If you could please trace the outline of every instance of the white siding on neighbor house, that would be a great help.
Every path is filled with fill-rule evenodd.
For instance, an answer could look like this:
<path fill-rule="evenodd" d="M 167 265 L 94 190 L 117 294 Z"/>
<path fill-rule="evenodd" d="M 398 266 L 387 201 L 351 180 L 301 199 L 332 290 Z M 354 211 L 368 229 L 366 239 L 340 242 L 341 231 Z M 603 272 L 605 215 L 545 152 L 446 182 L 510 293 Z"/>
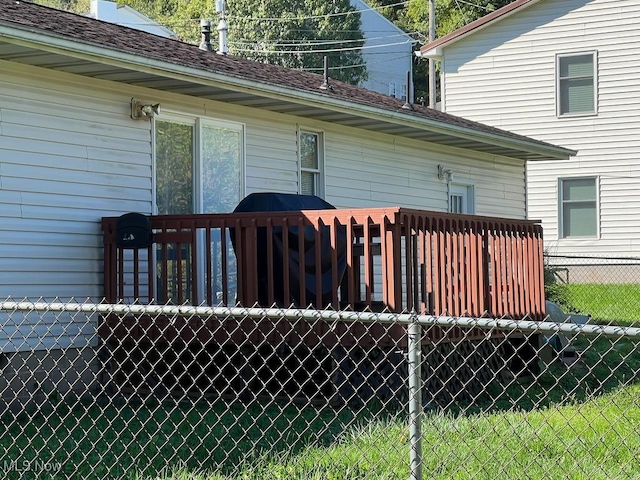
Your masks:
<path fill-rule="evenodd" d="M 130 98 L 161 103 L 162 112 L 214 119 L 243 124 L 245 141 L 245 194 L 262 191 L 298 192 L 297 132 L 300 127 L 323 132 L 326 200 L 338 207 L 398 206 L 445 211 L 447 207 L 447 182 L 436 177 L 438 164 L 453 171 L 454 181 L 474 185 L 477 214 L 521 218 L 525 215 L 524 162 L 451 148 L 442 148 L 416 141 L 285 115 L 86 78 L 3 62 L 0 66 L 0 297 L 100 299 L 103 295 L 101 218 L 131 212 L 151 213 L 153 206 L 151 121 L 130 119 Z M 40 347 L 32 339 L 24 342 L 7 328 L 0 328 L 0 347 L 5 351 Z M 60 345 L 69 343 L 83 323 L 45 317 L 60 330 Z M 77 346 L 94 333 L 90 324 L 73 341 Z"/>
<path fill-rule="evenodd" d="M 546 246 L 551 253 L 621 256 L 640 256 L 640 109 L 640 2 L 636 0 L 555 0 L 540 2 L 459 41 L 444 49 L 443 66 L 443 107 L 447 112 L 579 151 L 578 155 L 567 161 L 530 162 L 527 172 L 529 217 L 543 220 Z M 556 54 L 597 52 L 597 115 L 560 118 L 556 116 Z M 597 175 L 599 184 L 600 238 L 558 239 L 558 178 Z"/>
<path fill-rule="evenodd" d="M 395 85 L 395 98 L 403 98 L 403 87 L 406 92 L 407 72 L 412 71 L 413 48 L 413 40 L 408 34 L 396 26 L 380 13 L 362 0 L 352 0 L 351 4 L 357 10 L 361 12 L 361 29 L 364 35 L 365 43 L 362 51 L 363 59 L 366 64 L 368 75 L 368 79 L 360 84 L 365 88 L 385 94 L 390 96 L 390 84 Z M 409 92 L 413 92 L 413 87 L 409 86 Z"/>

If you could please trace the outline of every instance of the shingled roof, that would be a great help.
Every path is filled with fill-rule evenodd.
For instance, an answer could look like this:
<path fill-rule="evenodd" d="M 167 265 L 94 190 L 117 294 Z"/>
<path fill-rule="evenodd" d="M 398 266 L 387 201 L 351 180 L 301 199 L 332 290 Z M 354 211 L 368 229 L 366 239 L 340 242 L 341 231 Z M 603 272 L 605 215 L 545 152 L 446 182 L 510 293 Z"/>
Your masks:
<path fill-rule="evenodd" d="M 465 148 L 524 159 L 566 158 L 575 152 L 418 105 L 408 110 L 402 100 L 331 79 L 332 90 L 319 89 L 324 80 L 321 75 L 258 62 L 230 55 L 219 55 L 183 42 L 20 0 L 0 0 L 0 58 L 105 79 L 116 79 L 122 82 L 159 89 L 297 114 L 296 105 L 304 106 L 306 118 L 314 118 Z"/>

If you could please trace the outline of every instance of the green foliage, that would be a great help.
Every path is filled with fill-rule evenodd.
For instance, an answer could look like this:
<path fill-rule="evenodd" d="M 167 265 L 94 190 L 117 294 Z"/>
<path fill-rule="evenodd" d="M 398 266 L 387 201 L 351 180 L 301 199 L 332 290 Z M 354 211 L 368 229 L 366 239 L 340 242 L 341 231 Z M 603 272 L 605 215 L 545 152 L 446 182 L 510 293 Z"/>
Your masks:
<path fill-rule="evenodd" d="M 366 80 L 367 76 L 361 52 L 358 48 L 364 44 L 360 16 L 351 5 L 349 0 L 290 0 L 286 2 L 267 0 L 259 2 L 248 0 L 228 0 L 230 52 L 256 60 L 301 69 L 322 69 L 324 55 L 328 56 L 332 78 L 356 84 Z M 316 50 L 319 53 L 302 53 Z M 344 15 L 337 15 L 345 12 L 351 12 Z"/>
<path fill-rule="evenodd" d="M 436 38 L 441 37 L 489 13 L 510 3 L 513 0 L 476 0 L 473 2 L 461 2 L 454 0 L 436 0 L 435 4 L 436 26 Z M 410 0 L 406 10 L 405 27 L 426 32 L 428 25 L 428 16 L 429 2 L 424 0 Z"/>
<path fill-rule="evenodd" d="M 569 285 L 562 283 L 553 282 L 555 283 L 545 283 L 545 299 L 556 304 L 561 307 L 564 312 L 571 313 L 583 313 L 578 307 L 573 304 L 569 292 Z"/>
<path fill-rule="evenodd" d="M 215 9 L 215 5 L 214 0 L 117 0 L 117 4 L 126 5 L 140 12 L 159 23 L 176 32 L 179 39 L 189 43 L 196 44 L 200 44 L 200 27 L 199 20 L 202 18 L 211 18 Z"/>
<path fill-rule="evenodd" d="M 86 13 L 90 11 L 90 0 L 34 0 L 34 4 L 35 3 L 43 5 L 50 7 L 82 14 Z"/>

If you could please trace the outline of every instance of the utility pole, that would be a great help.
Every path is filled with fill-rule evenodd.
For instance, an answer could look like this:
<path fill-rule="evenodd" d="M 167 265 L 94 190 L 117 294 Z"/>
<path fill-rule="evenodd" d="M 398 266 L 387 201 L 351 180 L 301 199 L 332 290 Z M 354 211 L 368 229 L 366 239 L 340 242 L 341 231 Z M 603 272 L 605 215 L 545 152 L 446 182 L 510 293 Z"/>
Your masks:
<path fill-rule="evenodd" d="M 435 66 L 435 60 L 429 57 L 428 62 L 428 86 L 429 108 L 435 108 L 436 104 L 436 89 Z M 435 40 L 435 0 L 426 0 L 429 2 L 428 19 L 428 42 L 430 43 Z"/>

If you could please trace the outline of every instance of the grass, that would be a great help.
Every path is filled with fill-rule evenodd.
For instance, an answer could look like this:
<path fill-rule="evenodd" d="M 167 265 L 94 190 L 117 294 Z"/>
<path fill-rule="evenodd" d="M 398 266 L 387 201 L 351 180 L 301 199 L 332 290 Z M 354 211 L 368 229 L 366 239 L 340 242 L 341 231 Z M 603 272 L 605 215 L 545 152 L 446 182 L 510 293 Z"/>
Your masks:
<path fill-rule="evenodd" d="M 106 478 L 195 480 L 360 479 L 406 479 L 408 475 L 408 432 L 404 412 L 381 412 L 380 404 L 361 410 L 284 406 L 276 403 L 248 405 L 218 400 L 207 403 L 138 402 L 64 405 L 17 417 L 3 416 L 0 423 L 0 461 L 58 462 L 62 470 L 33 474 L 4 467 L 1 478 L 70 478 L 99 479 Z M 640 370 L 640 348 L 636 341 L 599 338 L 584 351 L 581 362 L 569 368 L 555 363 L 535 383 L 517 382 L 505 389 L 495 384 L 475 402 L 430 412 L 423 425 L 425 478 L 444 479 L 521 478 L 524 471 L 529 479 L 566 478 L 640 478 L 640 414 L 638 377 Z M 586 349 L 588 340 L 582 339 L 575 345 Z"/>
<path fill-rule="evenodd" d="M 128 478 L 160 472 L 168 464 L 179 464 L 191 469 L 197 469 L 201 464 L 234 466 L 246 459 L 249 453 L 254 456 L 266 452 L 297 452 L 313 439 L 321 444 L 330 444 L 342 432 L 347 424 L 371 418 L 372 413 L 365 410 L 355 414 L 346 409 L 338 414 L 330 408 L 321 409 L 290 407 L 284 408 L 275 403 L 265 406 L 255 404 L 249 408 L 239 402 L 229 403 L 220 401 L 212 403 L 201 402 L 176 404 L 156 402 L 96 405 L 92 403 L 78 404 L 72 408 L 62 405 L 50 411 L 46 410 L 13 418 L 8 414 L 2 417 L 0 436 L 0 460 L 39 463 L 55 462 L 61 464 L 62 471 L 36 478 L 68 478 L 70 473 L 82 479 Z M 24 472 L 5 471 L 2 478 L 24 478 Z"/>
<path fill-rule="evenodd" d="M 565 311 L 592 315 L 593 321 L 626 325 L 640 324 L 640 284 L 581 284 L 575 283 L 563 284 L 559 283 L 547 287 L 548 297 L 562 305 Z"/>
<path fill-rule="evenodd" d="M 424 441 L 424 479 L 482 479 L 493 480 L 497 478 L 560 479 L 584 479 L 640 478 L 640 463 L 636 461 L 640 446 L 640 409 L 637 404 L 640 387 L 634 386 L 615 391 L 582 404 L 576 404 L 530 411 L 512 411 L 485 415 L 457 416 L 440 412 L 429 414 L 423 423 Z M 299 454 L 265 459 L 256 466 L 246 467 L 238 476 L 230 477 L 202 472 L 190 473 L 186 470 L 178 470 L 159 478 L 177 480 L 226 480 L 230 478 L 246 480 L 295 479 L 406 479 L 409 474 L 407 463 L 408 453 L 406 448 L 390 448 L 389 442 L 396 440 L 407 442 L 407 428 L 399 422 L 373 424 L 350 441 L 327 448 L 309 448 Z M 371 453 L 384 451 L 384 459 Z"/>

